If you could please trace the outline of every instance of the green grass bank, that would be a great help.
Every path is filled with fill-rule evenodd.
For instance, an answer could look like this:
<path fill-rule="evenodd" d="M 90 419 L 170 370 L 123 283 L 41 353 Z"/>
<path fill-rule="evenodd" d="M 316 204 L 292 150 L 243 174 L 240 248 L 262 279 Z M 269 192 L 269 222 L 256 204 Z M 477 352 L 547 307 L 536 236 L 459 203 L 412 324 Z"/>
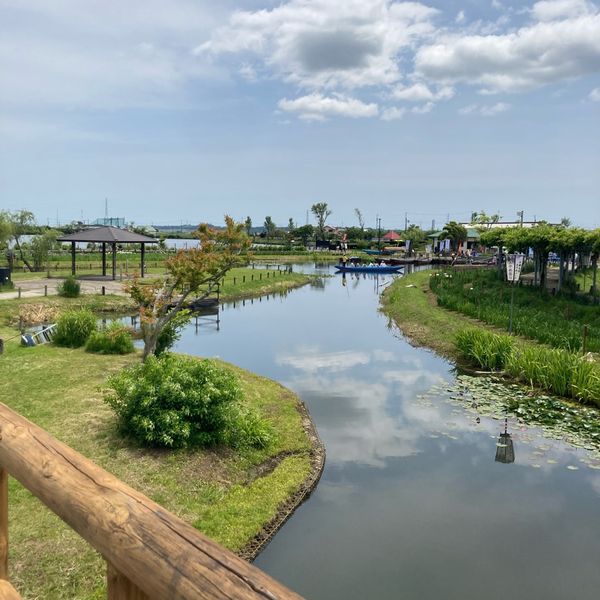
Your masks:
<path fill-rule="evenodd" d="M 125 356 L 99 355 L 47 345 L 24 349 L 14 341 L 8 342 L 0 361 L 0 392 L 3 402 L 88 458 L 173 512 L 228 548 L 245 556 L 250 556 L 271 533 L 292 508 L 308 481 L 316 481 L 323 458 L 315 455 L 318 440 L 303 406 L 295 395 L 275 382 L 229 365 L 239 378 L 244 391 L 245 401 L 257 409 L 272 424 L 277 437 L 268 449 L 247 449 L 236 451 L 227 448 L 187 451 L 141 449 L 118 435 L 115 416 L 103 400 L 102 388 L 109 375 L 139 360 L 139 354 Z M 24 598 L 89 599 L 105 597 L 105 565 L 101 557 L 17 482 L 11 478 L 9 490 L 10 546 L 9 564 L 12 582 Z"/>
<path fill-rule="evenodd" d="M 503 376 L 563 396 L 598 405 L 600 401 L 600 366 L 595 358 L 584 359 L 580 353 L 567 350 L 567 333 L 579 330 L 583 320 L 596 317 L 593 307 L 579 306 L 562 298 L 547 298 L 522 310 L 527 313 L 521 331 L 531 332 L 532 339 L 521 336 L 507 337 L 505 327 L 497 327 L 461 313 L 479 314 L 490 321 L 504 325 L 503 311 L 493 307 L 492 297 L 498 297 L 498 290 L 482 290 L 481 296 L 474 294 L 476 287 L 460 275 L 427 271 L 416 273 L 398 280 L 384 293 L 382 300 L 384 311 L 414 343 L 432 348 L 441 354 L 463 364 L 469 363 L 488 370 L 500 369 Z M 537 329 L 526 322 L 530 317 L 533 323 L 542 323 L 544 311 L 561 313 L 564 322 L 566 311 L 578 316 L 581 321 L 573 317 L 573 322 Z M 536 294 L 534 290 L 522 291 L 523 296 Z M 489 276 L 471 275 L 476 281 Z M 577 337 L 573 334 L 570 341 L 574 347 Z M 548 322 L 553 323 L 554 316 L 548 316 Z M 593 331 L 593 320 L 588 328 Z M 433 290 L 442 292 L 439 297 Z M 501 299 L 495 302 L 501 306 Z"/>

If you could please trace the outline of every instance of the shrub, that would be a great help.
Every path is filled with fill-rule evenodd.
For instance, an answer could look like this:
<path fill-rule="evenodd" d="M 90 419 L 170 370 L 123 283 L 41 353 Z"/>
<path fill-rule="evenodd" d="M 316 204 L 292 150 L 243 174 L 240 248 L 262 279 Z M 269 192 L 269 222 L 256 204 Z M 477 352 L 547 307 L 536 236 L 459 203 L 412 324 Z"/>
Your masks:
<path fill-rule="evenodd" d="M 87 341 L 86 347 L 86 351 L 91 352 L 105 354 L 127 354 L 134 351 L 133 341 L 130 332 L 126 327 L 119 323 L 113 323 L 103 330 L 92 332 Z"/>
<path fill-rule="evenodd" d="M 263 446 L 269 443 L 267 428 L 254 413 L 246 411 L 241 404 L 242 393 L 236 377 L 231 371 L 210 360 L 203 360 L 166 353 L 159 357 L 149 356 L 144 363 L 128 368 L 109 378 L 110 390 L 105 399 L 118 416 L 121 430 L 135 439 L 142 445 L 176 448 L 207 446 L 223 443 L 236 447 L 246 445 Z"/>
<path fill-rule="evenodd" d="M 57 287 L 57 291 L 60 296 L 72 298 L 80 296 L 81 286 L 74 275 L 70 275 L 61 283 Z"/>
<path fill-rule="evenodd" d="M 63 313 L 58 319 L 53 341 L 56 345 L 76 348 L 84 345 L 92 332 L 96 331 L 96 318 L 92 312 L 88 310 L 74 310 Z"/>

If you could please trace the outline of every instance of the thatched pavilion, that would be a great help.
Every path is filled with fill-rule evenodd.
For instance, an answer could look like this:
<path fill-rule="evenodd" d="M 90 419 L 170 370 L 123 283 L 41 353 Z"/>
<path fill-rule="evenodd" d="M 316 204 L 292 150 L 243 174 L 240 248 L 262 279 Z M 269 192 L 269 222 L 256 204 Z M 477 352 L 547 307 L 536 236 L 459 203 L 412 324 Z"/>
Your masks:
<path fill-rule="evenodd" d="M 83 230 L 79 232 L 58 238 L 58 242 L 67 242 L 71 243 L 71 254 L 72 274 L 75 275 L 76 271 L 76 242 L 91 243 L 100 243 L 102 248 L 102 275 L 106 277 L 106 253 L 107 245 L 110 245 L 112 253 L 112 279 L 116 280 L 116 266 L 117 244 L 141 244 L 141 259 L 140 268 L 141 276 L 144 277 L 145 244 L 151 244 L 158 243 L 157 239 L 115 227 L 107 226 Z"/>

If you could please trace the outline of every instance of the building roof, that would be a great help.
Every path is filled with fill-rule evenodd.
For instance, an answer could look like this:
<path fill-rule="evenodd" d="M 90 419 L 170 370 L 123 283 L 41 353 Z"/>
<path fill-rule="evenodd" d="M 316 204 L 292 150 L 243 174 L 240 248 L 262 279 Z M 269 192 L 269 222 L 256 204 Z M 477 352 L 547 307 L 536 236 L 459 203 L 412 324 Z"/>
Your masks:
<path fill-rule="evenodd" d="M 385 240 L 395 241 L 400 240 L 402 239 L 400 235 L 396 232 L 391 230 L 381 237 Z"/>
<path fill-rule="evenodd" d="M 111 226 L 91 228 L 57 238 L 61 242 L 91 242 L 100 243 L 104 242 L 109 243 L 156 243 L 159 241 L 154 238 Z"/>

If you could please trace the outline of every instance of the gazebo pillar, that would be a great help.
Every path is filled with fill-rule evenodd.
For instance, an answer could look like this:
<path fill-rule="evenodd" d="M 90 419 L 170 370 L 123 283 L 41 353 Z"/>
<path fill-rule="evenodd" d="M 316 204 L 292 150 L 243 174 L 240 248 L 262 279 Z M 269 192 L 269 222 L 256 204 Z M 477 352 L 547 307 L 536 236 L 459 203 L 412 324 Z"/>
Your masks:
<path fill-rule="evenodd" d="M 76 254 L 75 256 L 76 248 L 76 242 L 72 241 L 71 244 L 71 265 L 72 275 L 75 276 L 76 272 Z"/>
<path fill-rule="evenodd" d="M 106 243 L 102 241 L 102 276 L 106 277 Z"/>
<path fill-rule="evenodd" d="M 145 263 L 145 244 L 143 241 L 141 244 L 141 275 L 142 279 L 144 277 Z"/>
<path fill-rule="evenodd" d="M 116 280 L 116 262 L 117 246 L 116 242 L 111 243 L 112 249 L 112 280 Z"/>

